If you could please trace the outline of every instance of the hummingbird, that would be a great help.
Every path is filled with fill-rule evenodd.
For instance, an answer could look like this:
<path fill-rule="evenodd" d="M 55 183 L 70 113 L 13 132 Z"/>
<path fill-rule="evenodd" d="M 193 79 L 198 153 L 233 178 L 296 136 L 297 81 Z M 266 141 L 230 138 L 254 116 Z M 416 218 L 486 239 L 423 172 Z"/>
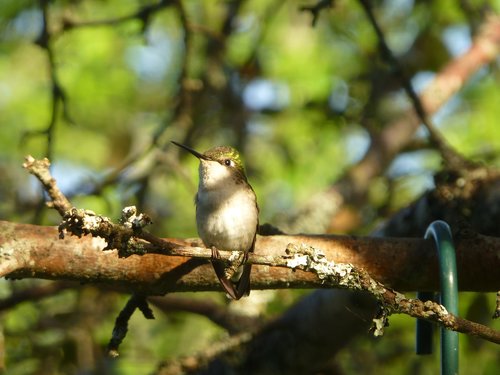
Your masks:
<path fill-rule="evenodd" d="M 230 297 L 236 300 L 250 293 L 250 282 L 251 264 L 246 263 L 249 252 L 253 252 L 258 228 L 258 218 L 259 210 L 254 190 L 248 182 L 240 156 L 237 150 L 228 146 L 213 147 L 202 154 L 187 146 L 173 141 L 173 144 L 186 150 L 199 159 L 199 184 L 195 198 L 197 231 L 205 246 L 212 249 L 212 264 L 221 285 Z M 218 259 L 220 255 L 217 249 L 231 251 L 238 251 L 244 254 L 241 264 L 233 265 L 226 265 Z"/>

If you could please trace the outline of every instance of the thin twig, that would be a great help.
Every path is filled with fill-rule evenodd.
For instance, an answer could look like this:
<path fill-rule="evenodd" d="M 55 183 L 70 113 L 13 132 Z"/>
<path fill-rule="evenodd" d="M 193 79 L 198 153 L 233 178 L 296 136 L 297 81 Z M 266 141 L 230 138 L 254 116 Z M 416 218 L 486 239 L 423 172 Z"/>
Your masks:
<path fill-rule="evenodd" d="M 242 333 L 235 335 L 215 344 L 209 346 L 203 351 L 190 356 L 186 356 L 181 358 L 167 361 L 161 364 L 155 373 L 157 375 L 169 375 L 176 374 L 197 373 L 213 360 L 222 354 L 243 346 L 251 342 L 254 336 L 252 333 L 246 332 L 242 332 Z"/>
<path fill-rule="evenodd" d="M 175 3 L 183 31 L 184 53 L 182 57 L 181 66 L 178 78 L 178 85 L 179 89 L 175 97 L 177 97 L 175 107 L 173 110 L 173 118 L 164 120 L 160 125 L 154 134 L 152 143 L 157 146 L 166 130 L 172 128 L 180 129 L 184 134 L 180 137 L 181 139 L 193 124 L 192 117 L 192 89 L 188 83 L 188 75 L 191 58 L 192 48 L 192 35 L 186 10 L 181 0 L 176 0 Z"/>
<path fill-rule="evenodd" d="M 163 0 L 155 4 L 145 5 L 130 14 L 119 17 L 106 19 L 81 22 L 77 22 L 67 18 L 63 19 L 63 31 L 80 28 L 107 26 L 112 26 L 136 19 L 143 21 L 143 30 L 147 25 L 152 15 L 165 8 L 173 4 L 176 1 L 170 0 Z"/>
<path fill-rule="evenodd" d="M 444 160 L 450 168 L 459 169 L 472 164 L 468 161 L 449 145 L 439 132 L 435 128 L 431 121 L 428 117 L 423 105 L 410 80 L 406 75 L 399 61 L 392 52 L 387 43 L 383 32 L 374 14 L 370 0 L 359 0 L 377 36 L 381 53 L 383 57 L 391 67 L 399 78 L 404 89 L 411 101 L 415 111 L 420 120 L 429 133 L 429 137 L 431 142 L 441 153 Z"/>
<path fill-rule="evenodd" d="M 154 296 L 148 297 L 148 301 L 166 314 L 177 311 L 195 313 L 208 319 L 225 330 L 230 334 L 240 333 L 249 329 L 255 329 L 262 321 L 261 317 L 249 316 L 244 313 L 239 313 L 231 309 L 227 309 L 227 306 L 208 299 L 188 298 L 170 294 L 162 297 L 158 296 Z"/>
<path fill-rule="evenodd" d="M 54 52 L 51 46 L 51 40 L 52 36 L 49 30 L 49 16 L 48 12 L 49 0 L 40 0 L 40 5 L 42 12 L 42 29 L 40 34 L 36 41 L 36 43 L 46 51 L 49 65 L 49 70 L 52 88 L 51 93 L 51 117 L 47 129 L 39 133 L 47 135 L 47 147 L 46 156 L 51 160 L 53 156 L 54 134 L 58 116 L 59 109 L 59 105 L 62 105 L 64 119 L 70 123 L 74 123 L 69 113 L 69 109 L 67 97 L 63 88 L 58 78 Z M 36 133 L 26 133 L 27 136 L 31 135 Z"/>
<path fill-rule="evenodd" d="M 147 303 L 146 297 L 134 293 L 129 299 L 124 307 L 116 319 L 114 329 L 113 327 L 112 336 L 108 345 L 108 356 L 115 358 L 119 356 L 118 348 L 128 332 L 128 323 L 135 310 L 139 309 L 143 314 L 146 319 L 154 319 L 153 314 Z"/>
<path fill-rule="evenodd" d="M 41 160 L 36 160 L 31 155 L 27 155 L 23 166 L 29 173 L 34 175 L 42 183 L 43 187 L 52 200 L 46 204 L 57 210 L 62 217 L 65 213 L 72 208 L 72 205 L 58 187 L 55 180 L 50 173 L 50 162 L 48 158 L 45 158 Z"/>
<path fill-rule="evenodd" d="M 495 313 L 494 311 L 493 319 L 498 319 L 500 316 L 500 291 L 498 291 L 496 297 L 496 304 Z"/>
<path fill-rule="evenodd" d="M 21 303 L 28 301 L 37 301 L 57 294 L 68 289 L 78 288 L 81 285 L 73 282 L 60 281 L 58 282 L 51 282 L 47 284 L 33 286 L 13 292 L 10 296 L 0 300 L 0 311 L 8 310 Z"/>
<path fill-rule="evenodd" d="M 153 16 L 160 11 L 172 5 L 180 3 L 180 1 L 174 0 L 162 0 L 155 4 L 144 5 L 131 13 L 120 17 L 82 22 L 77 22 L 67 18 L 63 18 L 63 27 L 61 32 L 73 29 L 92 27 L 101 27 L 112 26 L 133 20 L 140 20 L 142 23 L 141 31 L 144 32 L 149 24 Z M 127 168 L 141 160 L 147 155 L 155 149 L 157 139 L 162 132 L 158 130 L 158 134 L 153 137 L 153 141 L 148 145 L 142 149 L 126 158 L 114 169 L 110 172 L 98 183 L 94 187 L 92 193 L 97 194 L 105 187 L 116 182 Z M 162 124 L 161 129 L 165 128 Z"/>
<path fill-rule="evenodd" d="M 314 27 L 316 24 L 320 14 L 323 9 L 330 8 L 333 6 L 333 0 L 318 0 L 316 4 L 309 6 L 302 6 L 298 9 L 301 11 L 307 11 L 311 13 L 313 17 L 312 20 L 312 26 Z"/>

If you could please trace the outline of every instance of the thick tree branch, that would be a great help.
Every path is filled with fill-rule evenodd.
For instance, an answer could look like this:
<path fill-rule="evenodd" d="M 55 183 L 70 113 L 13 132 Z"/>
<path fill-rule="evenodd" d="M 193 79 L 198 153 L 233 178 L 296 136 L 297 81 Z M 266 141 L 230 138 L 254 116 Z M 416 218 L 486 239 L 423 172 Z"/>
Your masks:
<path fill-rule="evenodd" d="M 166 256 L 159 254 L 132 255 L 126 258 L 119 258 L 117 250 L 101 251 L 107 245 L 101 238 L 67 236 L 60 241 L 57 228 L 5 222 L 0 221 L 1 264 L 8 263 L 2 275 L 14 278 L 32 278 L 74 280 L 83 282 L 104 283 L 124 291 L 135 292 L 151 295 L 162 295 L 169 292 L 200 291 L 220 291 L 219 285 L 208 261 L 211 255 L 211 249 L 202 248 L 200 240 L 163 239 L 169 243 L 181 245 L 172 250 L 177 256 Z M 293 236 L 280 235 L 276 236 L 258 236 L 254 255 L 250 255 L 249 261 L 257 265 L 252 270 L 252 289 L 313 288 L 324 287 L 323 281 L 307 272 L 276 267 L 283 264 L 284 260 L 280 260 L 289 244 L 306 244 L 322 250 L 329 260 L 339 263 L 350 263 L 367 271 L 372 277 L 388 286 L 401 290 L 437 290 L 439 285 L 437 260 L 432 242 L 421 239 L 390 239 L 327 235 L 299 235 Z M 457 263 L 461 291 L 496 291 L 498 287 L 497 271 L 500 265 L 497 255 L 500 245 L 500 239 L 481 235 L 466 237 L 459 235 L 456 241 Z M 229 259 L 233 254 L 229 252 L 221 252 L 222 259 Z M 206 259 L 193 260 L 189 256 Z"/>

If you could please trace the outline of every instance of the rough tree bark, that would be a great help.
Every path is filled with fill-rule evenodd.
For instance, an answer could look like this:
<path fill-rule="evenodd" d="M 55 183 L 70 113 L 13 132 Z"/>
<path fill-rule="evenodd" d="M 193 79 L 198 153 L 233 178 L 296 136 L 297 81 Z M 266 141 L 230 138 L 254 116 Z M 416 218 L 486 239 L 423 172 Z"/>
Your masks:
<path fill-rule="evenodd" d="M 88 236 L 80 238 L 71 235 L 60 240 L 57 228 L 5 222 L 0 221 L 0 274 L 13 278 L 33 278 L 75 280 L 83 282 L 102 283 L 124 291 L 144 293 L 150 295 L 187 291 L 207 291 L 220 290 L 216 277 L 207 261 L 198 259 L 194 262 L 191 258 L 156 254 L 132 255 L 126 258 L 119 258 L 116 250 L 102 251 L 105 245 L 104 241 Z M 436 290 L 439 285 L 436 253 L 432 240 L 401 238 L 378 238 L 328 235 L 278 235 L 274 236 L 259 236 L 256 243 L 255 254 L 268 256 L 283 255 L 289 243 L 306 244 L 322 250 L 328 259 L 340 263 L 350 263 L 367 271 L 372 277 L 388 286 L 400 290 Z M 460 290 L 495 291 L 498 287 L 497 271 L 500 267 L 500 259 L 497 255 L 500 250 L 500 239 L 477 234 L 465 232 L 456 236 L 457 266 L 460 277 Z M 286 268 L 255 265 L 252 274 L 252 289 L 304 288 L 321 288 L 322 283 L 315 275 L 299 270 L 295 271 Z M 200 245 L 199 240 L 186 241 L 175 239 L 166 240 L 187 246 Z"/>

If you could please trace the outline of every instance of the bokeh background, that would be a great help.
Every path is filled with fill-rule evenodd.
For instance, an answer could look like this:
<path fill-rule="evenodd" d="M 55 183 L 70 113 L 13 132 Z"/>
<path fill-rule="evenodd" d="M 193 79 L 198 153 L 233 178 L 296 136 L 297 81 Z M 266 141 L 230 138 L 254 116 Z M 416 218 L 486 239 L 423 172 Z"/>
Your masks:
<path fill-rule="evenodd" d="M 343 186 L 341 203 L 331 191 L 336 182 L 349 176 L 381 133 L 395 120 L 409 118 L 414 109 L 393 66 L 383 58 L 375 32 L 360 1 L 336 0 L 316 14 L 300 7 L 316 5 L 311 1 L 168 1 L 96 0 L 24 1 L 3 0 L 0 4 L 0 214 L 1 220 L 57 226 L 60 217 L 44 207 L 42 189 L 21 167 L 25 155 L 50 158 L 56 181 L 74 205 L 117 219 L 123 206 L 134 204 L 153 218 L 152 232 L 163 237 L 196 237 L 193 197 L 197 187 L 197 160 L 172 146 L 173 139 L 203 151 L 216 145 L 231 145 L 241 150 L 249 179 L 259 198 L 261 223 L 270 223 L 288 232 L 370 234 L 386 220 L 434 186 L 433 176 L 442 167 L 442 158 L 422 125 L 403 141 L 397 153 L 385 156 L 382 168 L 362 186 Z M 103 288 L 36 280 L 0 280 L 2 366 L 11 374 L 155 374 L 161 361 L 196 352 L 227 336 L 226 331 L 199 314 L 155 309 L 156 321 L 146 321 L 139 315 L 132 318 L 120 361 L 110 362 L 103 355 L 116 317 L 128 297 Z M 389 0 L 370 2 L 388 45 L 418 94 L 445 68 L 468 51 L 490 17 L 500 12 L 500 3 L 494 0 L 434 1 Z M 430 117 L 437 131 L 464 157 L 496 169 L 500 164 L 500 59 L 496 55 L 464 79 L 463 86 Z M 418 357 L 414 355 L 414 321 L 406 317 L 393 317 L 385 337 L 374 340 L 367 334 L 350 343 L 335 359 L 338 373 L 433 374 L 439 370 L 438 356 Z M 222 293 L 200 293 L 185 296 L 244 312 L 263 320 L 278 316 L 309 291 L 280 290 L 255 294 L 254 301 L 228 304 Z M 461 367 L 464 374 L 493 374 L 499 371 L 498 347 L 469 338 L 462 338 Z M 461 314 L 489 324 L 494 296 L 467 292 L 462 298 Z M 18 297 L 27 291 L 35 291 L 28 298 Z"/>

